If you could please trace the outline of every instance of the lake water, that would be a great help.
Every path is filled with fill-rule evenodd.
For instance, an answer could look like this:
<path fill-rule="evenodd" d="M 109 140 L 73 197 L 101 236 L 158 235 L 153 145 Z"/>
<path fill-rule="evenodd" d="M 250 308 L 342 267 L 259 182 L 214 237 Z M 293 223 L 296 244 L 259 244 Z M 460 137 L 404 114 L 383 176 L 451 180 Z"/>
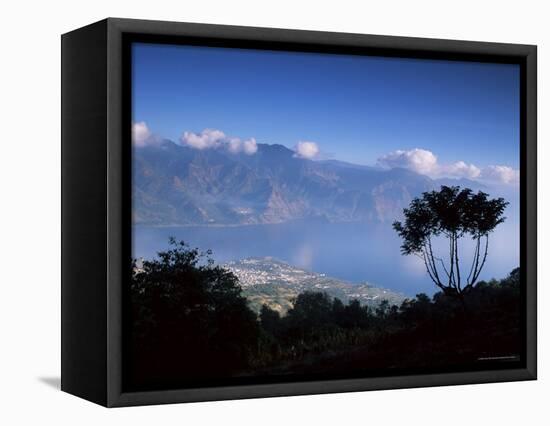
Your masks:
<path fill-rule="evenodd" d="M 172 236 L 202 250 L 212 249 L 214 260 L 220 263 L 250 257 L 260 257 L 271 256 L 293 265 L 354 283 L 368 282 L 374 285 L 402 292 L 410 296 L 422 292 L 433 294 L 435 287 L 426 274 L 422 261 L 415 256 L 401 256 L 400 251 L 400 240 L 389 224 L 374 225 L 357 223 L 327 223 L 323 221 L 297 221 L 283 224 L 220 227 L 195 226 L 191 227 L 151 227 L 135 226 L 133 234 L 133 257 L 150 258 L 168 246 L 168 238 Z M 519 264 L 519 238 L 517 224 L 505 223 L 491 236 L 489 257 L 481 278 L 502 278 Z M 466 240 L 460 248 L 464 253 L 464 261 L 468 261 L 469 244 Z"/>

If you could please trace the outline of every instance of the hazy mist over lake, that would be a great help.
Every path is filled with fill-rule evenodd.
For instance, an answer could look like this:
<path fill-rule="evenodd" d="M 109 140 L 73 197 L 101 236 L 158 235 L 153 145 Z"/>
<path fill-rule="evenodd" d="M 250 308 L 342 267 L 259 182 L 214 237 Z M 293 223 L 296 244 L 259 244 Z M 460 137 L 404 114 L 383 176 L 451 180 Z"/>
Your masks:
<path fill-rule="evenodd" d="M 368 283 L 402 292 L 411 296 L 423 291 L 432 295 L 436 288 L 430 280 L 420 259 L 415 256 L 403 256 L 400 252 L 400 240 L 390 224 L 340 223 L 330 223 L 320 220 L 305 220 L 279 224 L 211 227 L 206 226 L 166 227 L 134 226 L 133 257 L 152 258 L 158 251 L 166 249 L 168 238 L 172 236 L 202 250 L 212 249 L 215 262 L 221 263 L 251 257 L 262 257 L 271 256 L 295 266 L 321 273 L 354 283 Z M 490 237 L 489 256 L 480 279 L 502 278 L 519 265 L 519 227 L 512 221 L 506 221 Z M 468 260 L 468 254 L 472 252 L 466 237 L 460 247 L 464 261 Z M 438 244 L 437 248 L 443 256 L 446 249 Z"/>

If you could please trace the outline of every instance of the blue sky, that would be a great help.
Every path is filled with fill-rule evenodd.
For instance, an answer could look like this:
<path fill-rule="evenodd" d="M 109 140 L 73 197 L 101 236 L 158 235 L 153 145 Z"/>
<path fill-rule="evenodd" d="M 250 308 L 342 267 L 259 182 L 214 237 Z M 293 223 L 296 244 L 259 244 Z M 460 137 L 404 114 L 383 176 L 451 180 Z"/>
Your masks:
<path fill-rule="evenodd" d="M 144 122 L 152 133 L 177 142 L 184 131 L 198 133 L 207 128 L 220 130 L 230 137 L 253 138 L 259 143 L 280 143 L 292 148 L 300 141 L 314 141 L 320 149 L 320 158 L 333 158 L 356 163 L 372 165 L 392 151 L 409 152 L 416 148 L 436 154 L 438 164 L 450 165 L 460 161 L 474 165 L 481 170 L 488 165 L 519 168 L 519 67 L 515 65 L 353 56 L 146 44 L 134 44 L 133 49 L 133 122 Z"/>

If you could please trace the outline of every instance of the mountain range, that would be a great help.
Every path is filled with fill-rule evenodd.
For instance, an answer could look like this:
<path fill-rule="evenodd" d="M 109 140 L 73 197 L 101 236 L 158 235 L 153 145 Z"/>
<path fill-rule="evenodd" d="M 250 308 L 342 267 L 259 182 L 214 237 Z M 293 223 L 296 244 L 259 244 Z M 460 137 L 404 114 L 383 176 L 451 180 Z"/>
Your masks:
<path fill-rule="evenodd" d="M 222 148 L 201 150 L 176 144 L 168 140 L 159 144 L 134 149 L 133 166 L 133 224 L 164 226 L 274 224 L 298 219 L 319 218 L 332 222 L 355 221 L 377 223 L 392 222 L 410 202 L 412 198 L 443 183 L 405 169 L 384 169 L 331 160 L 311 160 L 297 157 L 294 151 L 282 145 L 258 144 L 256 154 L 234 153 Z M 479 186 L 470 181 L 464 182 L 452 181 L 472 187 Z"/>

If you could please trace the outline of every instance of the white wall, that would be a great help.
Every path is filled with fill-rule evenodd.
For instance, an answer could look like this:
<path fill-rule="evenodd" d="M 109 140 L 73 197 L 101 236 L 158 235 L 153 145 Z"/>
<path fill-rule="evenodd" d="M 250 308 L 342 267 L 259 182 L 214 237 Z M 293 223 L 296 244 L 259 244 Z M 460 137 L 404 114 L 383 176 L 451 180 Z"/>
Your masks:
<path fill-rule="evenodd" d="M 548 415 L 549 380 L 545 360 L 549 347 L 548 317 L 548 289 L 550 271 L 545 265 L 550 250 L 544 245 L 550 235 L 548 224 L 540 222 L 539 325 L 539 382 L 533 382 L 254 400 L 108 410 L 60 392 L 50 385 L 59 377 L 60 265 L 60 34 L 108 16 L 396 35 L 539 44 L 539 99 L 540 217 L 550 216 L 548 189 L 550 170 L 545 164 L 549 159 L 547 118 L 550 114 L 549 96 L 546 78 L 550 73 L 548 15 L 543 1 L 457 1 L 453 2 L 412 0 L 378 2 L 273 0 L 119 1 L 4 1 L 1 5 L 0 126 L 0 180 L 1 184 L 0 233 L 0 424 L 121 424 L 203 423 L 272 425 L 291 424 L 397 424 L 494 425 L 541 424 Z"/>

